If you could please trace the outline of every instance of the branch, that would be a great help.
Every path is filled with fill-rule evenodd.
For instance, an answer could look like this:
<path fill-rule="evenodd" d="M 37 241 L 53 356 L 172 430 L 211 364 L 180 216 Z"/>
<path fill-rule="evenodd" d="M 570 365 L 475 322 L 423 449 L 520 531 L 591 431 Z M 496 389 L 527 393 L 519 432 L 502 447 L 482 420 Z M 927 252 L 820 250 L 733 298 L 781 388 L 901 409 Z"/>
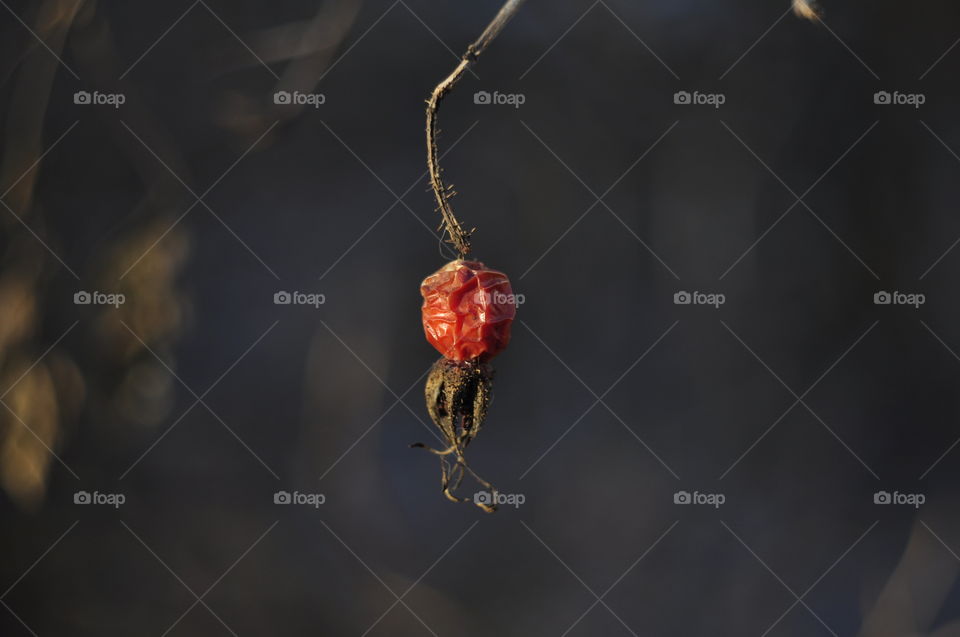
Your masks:
<path fill-rule="evenodd" d="M 428 167 L 432 188 L 451 243 L 455 246 L 461 259 L 470 252 L 470 232 L 464 230 L 455 216 L 449 202 L 449 187 L 443 183 L 439 163 L 437 141 L 437 114 L 439 103 L 502 30 L 507 23 L 517 12 L 525 0 L 507 0 L 500 10 L 476 41 L 471 44 L 455 69 L 434 89 L 428 102 L 426 114 L 426 137 L 428 153 Z"/>

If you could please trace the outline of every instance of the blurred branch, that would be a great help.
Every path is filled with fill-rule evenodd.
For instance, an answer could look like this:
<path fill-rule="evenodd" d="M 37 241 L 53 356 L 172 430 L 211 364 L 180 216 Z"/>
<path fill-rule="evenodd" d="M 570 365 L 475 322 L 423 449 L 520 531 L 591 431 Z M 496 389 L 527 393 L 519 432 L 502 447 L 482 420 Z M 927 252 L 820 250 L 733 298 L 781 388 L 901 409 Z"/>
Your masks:
<path fill-rule="evenodd" d="M 940 614 L 951 589 L 955 587 L 960 569 L 958 561 L 944 555 L 944 547 L 936 534 L 924 521 L 918 519 L 914 524 L 902 556 L 872 606 L 865 614 L 858 637 L 886 637 L 896 635 L 919 635 L 928 634 Z"/>
<path fill-rule="evenodd" d="M 32 29 L 50 50 L 44 50 L 38 46 L 24 56 L 11 93 L 9 112 L 4 127 L 4 145 L 0 169 L 0 187 L 4 190 L 32 166 L 27 175 L 17 183 L 5 198 L 12 209 L 22 217 L 28 216 L 34 185 L 38 171 L 36 164 L 42 153 L 43 126 L 52 85 L 60 64 L 58 59 L 69 31 L 83 0 L 48 0 L 38 7 Z M 4 223 L 11 223 L 10 214 L 4 214 Z"/>
<path fill-rule="evenodd" d="M 32 5 L 33 12 L 23 23 L 38 42 L 3 66 L 2 76 L 12 84 L 7 115 L 3 125 L 4 146 L 0 160 L 0 190 L 10 211 L 3 210 L 0 224 L 4 229 L 3 268 L 0 283 L 0 380 L 5 388 L 0 411 L 0 486 L 19 506 L 32 509 L 39 505 L 45 494 L 49 469 L 66 422 L 75 416 L 83 399 L 83 382 L 72 360 L 56 349 L 59 339 L 50 344 L 43 334 L 45 297 L 49 290 L 46 266 L 50 260 L 42 242 L 56 243 L 45 235 L 41 207 L 35 199 L 36 183 L 44 160 L 44 130 L 51 90 L 61 65 L 60 54 L 84 0 L 48 0 Z"/>
<path fill-rule="evenodd" d="M 104 89 L 127 94 L 122 123 L 105 116 L 103 122 L 110 130 L 109 138 L 121 151 L 144 187 L 143 197 L 124 214 L 100 247 L 89 276 L 102 289 L 111 289 L 126 297 L 122 306 L 98 312 L 92 326 L 93 345 L 83 360 L 89 383 L 87 408 L 102 428 L 132 423 L 142 426 L 156 426 L 172 408 L 173 386 L 169 375 L 152 356 L 155 351 L 175 365 L 172 348 L 185 326 L 190 307 L 188 298 L 181 291 L 178 279 L 190 252 L 189 230 L 175 221 L 191 202 L 181 180 L 192 181 L 189 165 L 170 131 L 132 86 L 121 86 L 116 79 L 122 72 L 117 44 L 109 14 L 92 6 L 78 18 L 71 41 L 73 54 L 85 78 Z M 144 148 L 138 137 L 149 141 L 151 151 Z"/>
<path fill-rule="evenodd" d="M 354 24 L 363 2 L 359 0 L 326 0 L 312 17 L 262 29 L 250 35 L 251 45 L 267 63 L 287 62 L 281 75 L 270 93 L 285 91 L 311 92 L 334 66 L 333 58 Z M 265 104 L 259 92 L 255 97 L 234 92 L 226 95 L 217 115 L 217 124 L 230 131 L 247 134 L 251 131 L 261 131 L 269 123 L 279 120 L 291 120 L 299 116 L 306 106 L 302 104 L 287 104 L 280 107 L 271 101 Z M 220 49 L 214 52 L 216 63 L 215 74 L 222 74 L 260 64 L 249 55 L 232 56 L 233 48 L 224 43 Z"/>

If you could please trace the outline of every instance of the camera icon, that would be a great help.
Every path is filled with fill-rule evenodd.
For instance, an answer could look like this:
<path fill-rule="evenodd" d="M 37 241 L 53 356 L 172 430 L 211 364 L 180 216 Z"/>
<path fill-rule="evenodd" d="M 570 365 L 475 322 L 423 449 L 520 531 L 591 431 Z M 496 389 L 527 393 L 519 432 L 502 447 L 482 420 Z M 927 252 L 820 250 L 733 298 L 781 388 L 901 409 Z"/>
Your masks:
<path fill-rule="evenodd" d="M 280 291 L 275 293 L 273 299 L 275 304 L 281 305 L 290 304 L 292 303 L 292 295 L 288 292 L 284 291 Z"/>
<path fill-rule="evenodd" d="M 89 292 L 85 291 L 79 291 L 74 294 L 73 300 L 75 304 L 80 305 L 86 305 L 92 303 L 92 296 Z"/>
<path fill-rule="evenodd" d="M 874 305 L 890 305 L 892 302 L 892 296 L 889 292 L 881 291 L 874 294 Z"/>
<path fill-rule="evenodd" d="M 290 92 L 286 91 L 278 91 L 274 93 L 273 98 L 274 103 L 280 105 L 286 105 L 292 103 L 292 96 Z"/>
<path fill-rule="evenodd" d="M 892 101 L 892 97 L 890 93 L 886 91 L 879 91 L 874 94 L 874 103 L 878 105 L 889 105 Z"/>
<path fill-rule="evenodd" d="M 73 100 L 75 104 L 86 105 L 91 104 L 92 100 L 91 94 L 87 91 L 78 91 L 74 93 Z"/>
<path fill-rule="evenodd" d="M 474 94 L 474 104 L 491 104 L 492 101 L 492 97 L 490 93 L 486 91 L 479 91 Z"/>
<path fill-rule="evenodd" d="M 493 305 L 496 301 L 496 295 L 479 288 L 473 295 L 474 302 L 482 306 L 486 306 Z"/>
<path fill-rule="evenodd" d="M 474 502 L 477 504 L 487 505 L 489 506 L 494 504 L 493 497 L 491 493 L 486 491 L 480 491 L 474 494 Z"/>
<path fill-rule="evenodd" d="M 274 494 L 273 499 L 275 504 L 279 504 L 284 505 L 292 503 L 292 497 L 290 493 L 286 491 L 279 491 Z"/>
<path fill-rule="evenodd" d="M 692 303 L 692 295 L 688 292 L 684 291 L 680 291 L 675 293 L 673 297 L 674 304 L 679 305 L 686 305 Z"/>
<path fill-rule="evenodd" d="M 82 491 L 75 492 L 73 500 L 74 500 L 74 504 L 79 504 L 83 505 L 90 504 L 92 500 L 89 492 L 80 490 Z"/>
<path fill-rule="evenodd" d="M 675 104 L 682 105 L 687 105 L 692 103 L 692 98 L 691 94 L 687 91 L 679 91 L 674 94 L 673 100 Z"/>
<path fill-rule="evenodd" d="M 890 504 L 892 500 L 890 493 L 885 491 L 879 491 L 874 494 L 874 503 L 883 505 Z"/>
<path fill-rule="evenodd" d="M 684 491 L 679 491 L 674 494 L 673 499 L 674 503 L 683 505 L 690 504 L 692 500 L 690 492 Z"/>

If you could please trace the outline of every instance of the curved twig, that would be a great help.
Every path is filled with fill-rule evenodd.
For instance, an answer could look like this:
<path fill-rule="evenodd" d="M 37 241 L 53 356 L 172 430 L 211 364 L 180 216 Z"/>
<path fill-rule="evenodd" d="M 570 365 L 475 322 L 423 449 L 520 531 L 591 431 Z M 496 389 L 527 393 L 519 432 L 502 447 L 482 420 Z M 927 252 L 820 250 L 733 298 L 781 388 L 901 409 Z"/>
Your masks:
<path fill-rule="evenodd" d="M 495 17 L 475 42 L 471 44 L 455 69 L 433 91 L 427 105 L 426 116 L 426 138 L 428 153 L 427 161 L 432 188 L 451 242 L 456 248 L 461 259 L 470 252 L 470 235 L 472 231 L 465 231 L 456 218 L 449 203 L 449 187 L 443 183 L 439 163 L 437 141 L 437 111 L 441 100 L 453 87 L 515 14 L 525 0 L 507 0 Z"/>

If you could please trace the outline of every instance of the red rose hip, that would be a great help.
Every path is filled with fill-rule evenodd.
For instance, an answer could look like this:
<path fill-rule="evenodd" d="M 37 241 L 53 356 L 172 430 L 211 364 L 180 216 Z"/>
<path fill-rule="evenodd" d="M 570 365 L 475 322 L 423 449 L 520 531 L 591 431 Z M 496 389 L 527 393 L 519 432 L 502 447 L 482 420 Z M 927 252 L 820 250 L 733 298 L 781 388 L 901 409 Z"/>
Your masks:
<path fill-rule="evenodd" d="M 516 304 L 510 283 L 505 274 L 488 268 L 478 261 L 454 260 L 422 281 L 421 292 L 423 297 L 422 318 L 426 338 L 444 357 L 459 362 L 477 359 L 487 361 L 505 348 L 510 340 L 511 325 L 516 313 Z"/>

